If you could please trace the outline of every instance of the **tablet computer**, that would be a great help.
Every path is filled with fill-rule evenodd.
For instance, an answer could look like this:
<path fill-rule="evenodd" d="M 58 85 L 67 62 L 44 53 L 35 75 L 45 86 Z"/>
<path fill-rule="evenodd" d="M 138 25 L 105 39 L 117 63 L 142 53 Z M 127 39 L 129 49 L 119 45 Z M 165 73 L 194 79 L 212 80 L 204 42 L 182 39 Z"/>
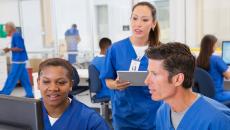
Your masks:
<path fill-rule="evenodd" d="M 128 71 L 117 71 L 117 74 L 120 80 L 123 81 L 127 81 L 131 82 L 131 85 L 129 86 L 146 86 L 144 82 L 147 76 L 148 72 L 146 71 L 138 71 L 134 72 Z"/>

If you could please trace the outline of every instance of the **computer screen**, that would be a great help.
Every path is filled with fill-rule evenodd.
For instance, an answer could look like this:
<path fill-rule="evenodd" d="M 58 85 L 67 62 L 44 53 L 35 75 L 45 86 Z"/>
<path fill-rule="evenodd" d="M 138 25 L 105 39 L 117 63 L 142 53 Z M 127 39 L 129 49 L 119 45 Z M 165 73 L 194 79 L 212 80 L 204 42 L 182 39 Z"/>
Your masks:
<path fill-rule="evenodd" d="M 40 100 L 32 99 L 21 97 L 17 97 L 2 95 L 0 95 L 0 128 L 4 127 L 4 130 L 10 130 L 16 128 L 19 130 L 21 129 L 26 130 L 42 130 L 43 128 L 42 108 L 42 105 Z"/>
<path fill-rule="evenodd" d="M 230 65 L 230 41 L 223 41 L 222 44 L 222 58 L 226 64 Z"/>

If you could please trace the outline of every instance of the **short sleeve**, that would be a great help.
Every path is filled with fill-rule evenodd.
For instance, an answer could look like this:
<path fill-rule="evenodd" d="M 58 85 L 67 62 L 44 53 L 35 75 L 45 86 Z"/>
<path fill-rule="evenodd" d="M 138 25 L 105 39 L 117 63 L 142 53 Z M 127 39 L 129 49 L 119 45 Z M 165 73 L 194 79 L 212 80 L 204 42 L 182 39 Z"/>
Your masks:
<path fill-rule="evenodd" d="M 225 72 L 228 68 L 227 64 L 219 57 L 215 60 L 217 60 L 217 68 L 218 70 L 221 74 Z"/>
<path fill-rule="evenodd" d="M 100 76 L 101 79 L 116 79 L 117 76 L 115 68 L 115 63 L 116 61 L 115 56 L 114 52 L 115 53 L 112 47 L 107 50 L 107 51 L 105 60 L 104 65 L 102 68 L 102 70 Z"/>
<path fill-rule="evenodd" d="M 12 44 L 13 46 L 12 45 L 13 48 L 16 47 L 24 50 L 24 42 L 22 38 L 19 34 L 17 34 L 13 36 L 12 40 Z"/>

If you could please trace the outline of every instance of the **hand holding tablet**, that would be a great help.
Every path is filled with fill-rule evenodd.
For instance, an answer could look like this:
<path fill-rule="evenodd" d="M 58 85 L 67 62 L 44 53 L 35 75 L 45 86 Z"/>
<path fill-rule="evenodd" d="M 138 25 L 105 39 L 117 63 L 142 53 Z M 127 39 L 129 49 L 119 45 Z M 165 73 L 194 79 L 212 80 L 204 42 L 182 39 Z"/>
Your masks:
<path fill-rule="evenodd" d="M 148 73 L 146 72 L 148 71 L 137 71 L 133 72 L 127 71 L 117 71 L 117 76 L 118 74 L 119 80 L 120 82 L 129 81 L 131 83 L 130 86 L 146 86 L 144 82 L 146 78 Z"/>

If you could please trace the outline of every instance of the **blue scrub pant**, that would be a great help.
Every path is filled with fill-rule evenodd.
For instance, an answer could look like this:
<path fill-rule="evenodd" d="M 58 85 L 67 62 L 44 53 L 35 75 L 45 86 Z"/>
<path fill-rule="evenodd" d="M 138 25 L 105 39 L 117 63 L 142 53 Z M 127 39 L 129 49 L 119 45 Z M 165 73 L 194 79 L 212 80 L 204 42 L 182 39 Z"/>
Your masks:
<path fill-rule="evenodd" d="M 70 64 L 72 64 L 76 63 L 76 60 L 77 54 L 68 54 L 68 60 Z"/>
<path fill-rule="evenodd" d="M 230 91 L 224 91 L 222 92 L 216 93 L 215 98 L 217 100 L 221 102 L 230 101 Z"/>
<path fill-rule="evenodd" d="M 13 63 L 11 66 L 11 70 L 8 76 L 3 89 L 2 88 L 1 94 L 3 94 L 10 95 L 13 90 L 15 87 L 18 81 L 19 79 L 21 83 L 21 84 L 24 88 L 26 92 L 26 97 L 33 97 L 32 89 L 29 78 L 28 73 L 26 68 L 26 64 L 17 64 Z"/>

